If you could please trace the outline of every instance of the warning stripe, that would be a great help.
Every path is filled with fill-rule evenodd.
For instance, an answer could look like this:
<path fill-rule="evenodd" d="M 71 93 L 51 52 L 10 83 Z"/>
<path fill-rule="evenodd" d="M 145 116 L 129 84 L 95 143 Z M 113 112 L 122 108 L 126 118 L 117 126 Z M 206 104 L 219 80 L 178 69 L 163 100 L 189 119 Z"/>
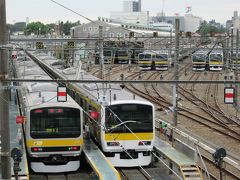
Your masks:
<path fill-rule="evenodd" d="M 60 96 L 66 96 L 68 94 L 65 92 L 58 92 L 57 95 Z"/>
<path fill-rule="evenodd" d="M 226 93 L 225 96 L 225 98 L 233 98 L 234 96 L 234 94 L 232 93 Z"/>

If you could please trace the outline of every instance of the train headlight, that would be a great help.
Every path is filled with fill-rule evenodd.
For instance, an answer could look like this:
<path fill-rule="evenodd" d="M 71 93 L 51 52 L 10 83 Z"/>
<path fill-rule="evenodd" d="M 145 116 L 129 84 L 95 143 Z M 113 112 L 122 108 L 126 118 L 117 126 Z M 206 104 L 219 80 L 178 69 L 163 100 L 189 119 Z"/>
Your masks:
<path fill-rule="evenodd" d="M 138 144 L 139 146 L 150 145 L 151 145 L 151 141 L 140 141 Z"/>
<path fill-rule="evenodd" d="M 107 142 L 107 146 L 120 146 L 120 143 L 118 142 Z"/>

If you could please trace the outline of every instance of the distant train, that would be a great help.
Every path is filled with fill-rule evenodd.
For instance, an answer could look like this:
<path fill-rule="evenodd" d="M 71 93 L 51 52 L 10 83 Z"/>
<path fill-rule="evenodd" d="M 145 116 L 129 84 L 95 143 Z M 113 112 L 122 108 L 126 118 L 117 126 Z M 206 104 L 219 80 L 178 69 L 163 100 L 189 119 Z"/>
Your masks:
<path fill-rule="evenodd" d="M 113 61 L 114 55 L 114 51 L 112 50 L 104 50 L 103 53 L 104 64 L 111 64 Z"/>
<path fill-rule="evenodd" d="M 215 46 L 214 48 L 209 55 L 209 70 L 212 71 L 219 71 L 223 69 L 223 63 L 224 65 L 223 58 L 223 50 L 221 46 Z"/>
<path fill-rule="evenodd" d="M 124 167 L 145 166 L 150 164 L 152 155 L 151 152 L 153 150 L 155 133 L 155 112 L 154 105 L 146 100 L 123 89 L 118 84 L 104 84 L 95 82 L 97 83 L 83 84 L 84 83 L 68 84 L 68 93 L 76 100 L 86 113 L 84 117 L 85 123 L 89 125 L 91 134 L 93 138 L 101 148 L 103 152 L 113 165 L 117 167 Z M 84 71 L 79 72 L 76 68 L 72 68 L 61 70 L 61 68 L 58 69 L 52 65 L 61 60 L 48 60 L 40 56 L 36 56 L 35 59 L 41 63 L 47 71 L 53 71 L 54 78 L 65 79 L 76 79 L 93 80 L 97 81 L 100 80 Z M 80 77 L 77 77 L 76 74 L 80 74 Z"/>
<path fill-rule="evenodd" d="M 67 102 L 58 102 L 57 91 L 58 85 L 54 83 L 21 82 L 22 89 L 18 93 L 23 106 L 22 105 L 23 114 L 26 118 L 24 125 L 25 136 L 29 167 L 35 172 L 46 173 L 53 173 L 75 171 L 80 167 L 80 157 L 83 145 L 83 113 L 82 109 L 70 96 L 65 94 L 67 99 Z M 51 79 L 38 65 L 28 58 L 23 58 L 25 59 L 15 61 L 16 77 L 23 79 Z"/>
<path fill-rule="evenodd" d="M 141 53 L 138 54 L 138 64 L 140 68 L 140 69 L 145 70 L 167 70 L 171 64 L 171 63 L 168 51 L 167 50 L 163 50 L 161 51 L 145 51 Z"/>
<path fill-rule="evenodd" d="M 209 55 L 209 50 L 202 50 L 204 49 L 200 50 L 202 49 L 199 50 L 192 54 L 191 59 L 192 57 L 192 70 L 195 71 L 204 71 L 206 69 L 208 61 Z"/>
<path fill-rule="evenodd" d="M 116 51 L 115 49 L 114 59 L 114 63 L 117 64 L 129 64 L 129 61 L 131 57 L 132 51 L 124 49 L 117 49 Z"/>
<path fill-rule="evenodd" d="M 230 65 L 232 69 L 240 69 L 240 51 L 237 52 L 235 49 L 231 54 L 231 52 L 229 53 L 230 61 Z"/>

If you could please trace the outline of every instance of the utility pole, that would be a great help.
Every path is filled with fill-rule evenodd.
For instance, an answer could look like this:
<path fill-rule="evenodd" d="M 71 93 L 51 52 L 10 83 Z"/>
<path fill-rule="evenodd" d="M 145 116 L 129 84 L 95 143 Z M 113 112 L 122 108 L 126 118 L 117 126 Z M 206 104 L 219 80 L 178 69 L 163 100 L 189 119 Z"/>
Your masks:
<path fill-rule="evenodd" d="M 0 81 L 0 124 L 1 130 L 0 128 L 1 134 L 1 169 L 2 177 L 1 179 L 7 180 L 11 178 L 11 166 L 10 161 L 11 163 L 10 154 L 10 142 L 9 121 L 9 90 L 3 87 L 8 87 L 8 83 Z M 8 37 L 6 23 L 6 11 L 5 0 L 0 0 L 0 46 L 3 46 L 7 44 L 7 39 Z M 8 73 L 8 67 L 7 50 L 2 48 L 0 48 L 0 79 L 4 81 L 7 77 Z"/>
<path fill-rule="evenodd" d="M 101 77 L 103 81 L 105 77 L 104 76 L 104 65 L 103 50 L 103 40 L 100 40 L 99 43 L 99 58 L 101 66 Z M 102 39 L 103 37 L 103 26 L 99 26 L 99 38 Z"/>
<path fill-rule="evenodd" d="M 239 64 L 240 63 L 238 54 L 239 52 L 238 47 L 239 49 L 239 29 L 237 29 L 236 34 L 236 60 L 237 58 L 236 64 L 235 79 L 237 81 L 238 81 L 239 67 L 240 69 Z M 238 84 L 236 84 L 235 89 L 235 104 L 236 112 L 236 116 L 237 118 L 238 111 L 238 107 L 239 109 L 238 104 Z"/>
<path fill-rule="evenodd" d="M 173 85 L 173 116 L 173 126 L 176 127 L 177 127 L 177 122 L 178 100 L 178 93 L 177 95 L 178 89 L 178 85 L 177 81 L 179 80 L 178 74 L 179 64 L 178 60 L 179 56 L 179 42 L 180 22 L 179 18 L 176 18 L 175 21 L 175 49 L 174 60 L 175 58 L 174 67 L 174 75 L 175 79 L 173 79 L 177 82 Z"/>

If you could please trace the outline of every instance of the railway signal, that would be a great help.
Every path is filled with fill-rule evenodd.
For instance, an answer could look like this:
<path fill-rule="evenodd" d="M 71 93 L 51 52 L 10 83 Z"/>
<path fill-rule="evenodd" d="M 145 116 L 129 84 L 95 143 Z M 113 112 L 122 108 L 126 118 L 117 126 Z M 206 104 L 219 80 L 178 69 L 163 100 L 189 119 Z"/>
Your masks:
<path fill-rule="evenodd" d="M 66 86 L 58 86 L 57 89 L 57 101 L 60 102 L 66 102 L 67 100 L 67 93 Z"/>
<path fill-rule="evenodd" d="M 43 49 L 44 47 L 43 42 L 36 42 L 36 49 Z"/>
<path fill-rule="evenodd" d="M 74 41 L 69 41 L 68 44 L 68 48 L 74 48 L 75 46 L 75 45 Z"/>
<path fill-rule="evenodd" d="M 227 104 L 233 104 L 234 102 L 235 93 L 235 89 L 232 87 L 225 87 L 224 90 L 224 103 Z"/>

